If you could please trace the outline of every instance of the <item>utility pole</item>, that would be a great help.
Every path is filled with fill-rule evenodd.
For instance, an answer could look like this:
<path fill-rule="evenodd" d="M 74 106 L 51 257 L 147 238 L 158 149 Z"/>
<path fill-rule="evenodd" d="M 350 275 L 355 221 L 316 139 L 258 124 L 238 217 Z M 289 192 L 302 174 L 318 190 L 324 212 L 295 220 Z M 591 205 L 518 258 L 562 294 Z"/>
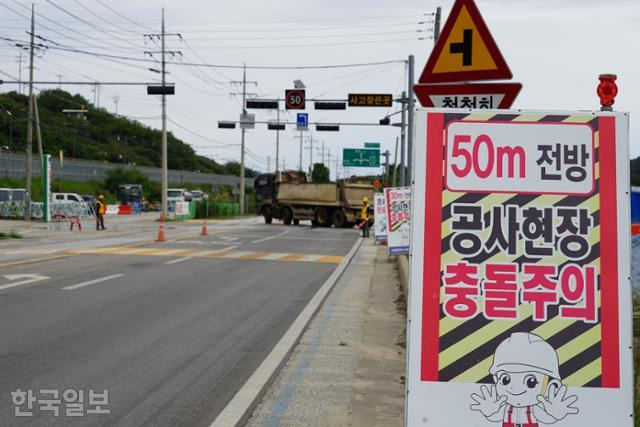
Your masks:
<path fill-rule="evenodd" d="M 408 59 L 408 111 L 407 110 L 408 118 L 407 123 L 408 127 L 407 146 L 407 156 L 408 160 L 407 165 L 407 170 L 409 178 L 409 185 L 412 185 L 412 172 L 413 150 L 414 124 L 414 94 L 413 90 L 414 82 L 414 56 L 410 55 Z"/>
<path fill-rule="evenodd" d="M 116 95 L 113 99 L 113 100 L 115 104 L 115 114 L 117 117 L 118 111 L 118 107 L 119 99 L 120 99 L 119 95 Z"/>
<path fill-rule="evenodd" d="M 59 80 L 59 89 L 61 89 L 62 79 L 62 75 L 63 74 L 59 73 L 55 75 L 58 76 Z"/>
<path fill-rule="evenodd" d="M 162 193 L 161 197 L 162 213 L 163 218 L 167 217 L 168 205 L 167 201 L 168 181 L 168 165 L 167 142 L 167 101 L 166 96 L 167 92 L 166 77 L 166 55 L 170 54 L 173 56 L 182 54 L 178 51 L 168 51 L 166 48 L 166 35 L 176 36 L 181 38 L 181 34 L 177 33 L 167 34 L 165 28 L 165 11 L 163 7 L 161 21 L 161 34 L 144 34 L 143 36 L 151 40 L 156 39 L 160 39 L 161 43 L 161 52 L 146 51 L 143 53 L 153 58 L 154 54 L 161 53 L 161 71 L 160 69 L 162 92 L 161 96 L 162 114 L 162 133 L 161 146 L 162 168 Z M 96 82 L 96 91 L 99 95 L 99 89 L 98 82 Z M 96 108 L 99 103 L 99 96 L 96 101 Z M 155 72 L 159 71 L 151 68 L 149 70 Z"/>
<path fill-rule="evenodd" d="M 406 114 L 407 110 L 406 103 L 406 92 L 402 91 L 402 96 L 401 126 L 400 161 L 400 186 L 406 186 Z"/>
<path fill-rule="evenodd" d="M 34 109 L 33 100 L 34 60 L 35 17 L 35 7 L 32 3 L 30 42 L 30 58 L 29 81 L 29 105 L 27 129 L 26 165 L 26 179 L 25 190 L 24 213 L 24 221 L 30 221 L 31 215 L 31 198 L 32 170 L 32 153 L 33 131 L 33 115 Z"/>
<path fill-rule="evenodd" d="M 241 132 L 241 151 L 240 174 L 240 210 L 241 214 L 245 214 L 245 129 L 246 128 L 242 127 Z M 246 63 L 243 68 L 243 83 L 242 106 L 242 112 L 243 116 L 247 114 L 246 109 Z"/>
<path fill-rule="evenodd" d="M 279 134 L 280 130 L 276 128 L 276 148 L 275 167 L 275 171 L 276 175 L 278 173 L 279 165 Z M 279 120 L 280 116 L 280 110 L 279 97 L 277 103 L 278 101 L 277 117 L 276 122 L 278 126 L 280 124 Z"/>
<path fill-rule="evenodd" d="M 398 162 L 397 164 L 398 158 L 398 147 L 399 139 L 400 138 L 396 137 L 395 151 L 394 158 L 394 167 L 391 186 L 395 187 L 396 185 L 397 172 L 398 168 Z"/>
<path fill-rule="evenodd" d="M 270 163 L 271 159 L 270 156 L 267 156 L 267 173 L 271 172 L 270 171 Z"/>
<path fill-rule="evenodd" d="M 245 178 L 244 174 L 245 166 L 245 133 L 246 131 L 242 123 L 242 118 L 247 114 L 246 105 L 246 98 L 250 95 L 256 96 L 258 95 L 253 93 L 249 94 L 246 88 L 247 84 L 252 84 L 257 85 L 257 81 L 246 81 L 246 64 L 244 64 L 243 71 L 243 77 L 242 81 L 230 81 L 232 85 L 242 84 L 242 94 L 232 92 L 231 96 L 242 95 L 242 111 L 240 128 L 241 126 L 241 145 L 240 168 L 240 207 L 241 213 L 245 214 Z"/>
<path fill-rule="evenodd" d="M 441 13 L 441 7 L 437 7 L 436 11 L 434 27 L 434 44 L 435 44 L 439 37 L 440 33 Z"/>
<path fill-rule="evenodd" d="M 164 8 L 162 9 L 161 36 L 161 46 L 162 54 L 161 73 L 163 93 L 161 96 L 162 112 L 162 138 L 161 142 L 162 146 L 162 196 L 161 200 L 162 208 L 162 218 L 166 220 L 168 205 L 167 201 L 168 183 L 168 159 L 167 138 L 166 115 L 166 96 L 165 92 L 166 88 L 166 69 L 165 52 L 166 48 L 165 37 L 165 25 Z"/>
<path fill-rule="evenodd" d="M 47 185 L 50 185 L 49 181 L 49 177 L 46 176 L 47 172 L 45 165 L 45 161 L 40 124 L 38 104 L 37 103 L 37 99 L 34 94 L 34 100 L 35 120 L 37 141 L 39 157 L 41 184 L 42 186 L 43 202 L 43 222 L 49 221 L 49 201 L 47 198 L 49 194 L 47 190 Z"/>
<path fill-rule="evenodd" d="M 325 148 L 324 139 L 322 142 L 322 152 L 321 163 L 324 164 L 325 164 Z"/>

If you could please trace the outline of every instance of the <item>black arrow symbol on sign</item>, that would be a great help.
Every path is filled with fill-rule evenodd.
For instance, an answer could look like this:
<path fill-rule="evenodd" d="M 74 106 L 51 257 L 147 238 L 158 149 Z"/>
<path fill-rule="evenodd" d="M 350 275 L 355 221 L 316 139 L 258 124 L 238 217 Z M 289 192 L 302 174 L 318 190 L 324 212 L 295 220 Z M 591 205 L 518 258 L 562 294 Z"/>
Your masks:
<path fill-rule="evenodd" d="M 472 39 L 473 29 L 463 29 L 463 41 L 456 43 L 450 43 L 450 53 L 455 54 L 462 53 L 462 66 L 472 66 Z"/>

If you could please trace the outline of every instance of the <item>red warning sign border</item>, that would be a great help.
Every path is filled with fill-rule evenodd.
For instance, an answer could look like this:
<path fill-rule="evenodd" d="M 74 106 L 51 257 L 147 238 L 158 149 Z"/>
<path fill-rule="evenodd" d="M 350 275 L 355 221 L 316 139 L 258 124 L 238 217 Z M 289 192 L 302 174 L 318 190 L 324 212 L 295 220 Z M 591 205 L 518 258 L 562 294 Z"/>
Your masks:
<path fill-rule="evenodd" d="M 618 241 L 616 171 L 616 126 L 614 117 L 599 117 L 600 146 L 600 199 L 601 233 L 600 237 L 601 253 L 601 280 L 603 284 L 601 289 L 602 325 L 602 388 L 620 388 L 620 373 L 618 275 Z M 444 113 L 428 113 L 427 122 L 427 149 L 425 213 L 424 235 L 423 306 L 421 346 L 421 381 L 438 381 L 438 354 L 441 253 L 441 235 L 432 231 L 441 229 L 442 185 L 429 185 L 442 182 L 444 162 L 443 140 L 444 136 Z"/>
<path fill-rule="evenodd" d="M 420 77 L 419 83 L 423 84 L 500 79 L 511 79 L 513 76 L 507 64 L 473 0 L 456 0 L 441 33 Z M 466 6 L 469 13 L 478 30 L 479 34 L 497 66 L 496 70 L 460 71 L 434 74 L 433 70 L 437 61 L 445 47 L 446 43 L 456 21 L 461 12 L 463 6 Z"/>
<path fill-rule="evenodd" d="M 501 109 L 509 109 L 522 88 L 522 83 L 515 83 L 509 82 L 507 83 L 480 83 L 476 84 L 470 83 L 438 84 L 439 85 L 416 84 L 413 89 L 415 94 L 423 107 L 435 107 L 429 96 L 432 95 L 454 95 L 471 94 L 476 95 L 503 94 L 505 95 L 499 106 L 494 107 Z"/>

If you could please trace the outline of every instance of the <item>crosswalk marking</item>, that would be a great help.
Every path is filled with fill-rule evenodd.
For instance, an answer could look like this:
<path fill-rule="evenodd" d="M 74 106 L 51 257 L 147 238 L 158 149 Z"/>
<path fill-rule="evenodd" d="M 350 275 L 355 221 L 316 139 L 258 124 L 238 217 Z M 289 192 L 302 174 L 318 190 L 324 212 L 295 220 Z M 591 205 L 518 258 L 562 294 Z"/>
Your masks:
<path fill-rule="evenodd" d="M 100 255 L 115 256 L 120 255 L 143 256 L 153 256 L 187 258 L 220 258 L 246 260 L 254 260 L 288 262 L 323 263 L 339 264 L 344 257 L 339 256 L 319 254 L 297 253 L 279 253 L 260 251 L 243 251 L 233 250 L 239 246 L 233 246 L 216 250 L 210 250 L 154 248 L 145 248 L 141 247 L 135 248 L 123 246 L 117 246 L 115 247 L 81 248 L 52 250 L 47 250 L 47 254 L 76 255 Z M 42 250 L 35 249 L 20 251 L 24 254 L 40 254 Z M 10 254 L 10 251 L 4 251 L 0 250 L 0 255 Z"/>

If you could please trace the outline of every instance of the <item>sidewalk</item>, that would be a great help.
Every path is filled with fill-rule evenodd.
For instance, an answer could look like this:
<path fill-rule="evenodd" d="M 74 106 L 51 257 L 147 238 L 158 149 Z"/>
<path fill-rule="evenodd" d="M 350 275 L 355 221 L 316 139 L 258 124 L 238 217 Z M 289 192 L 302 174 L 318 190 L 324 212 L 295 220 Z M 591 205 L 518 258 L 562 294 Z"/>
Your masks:
<path fill-rule="evenodd" d="M 284 367 L 268 390 L 246 425 L 255 426 L 402 426 L 404 417 L 404 382 L 405 356 L 403 340 L 406 320 L 398 299 L 401 293 L 395 260 L 388 257 L 384 246 L 374 246 L 373 239 L 369 239 L 361 247 L 306 331 Z"/>

